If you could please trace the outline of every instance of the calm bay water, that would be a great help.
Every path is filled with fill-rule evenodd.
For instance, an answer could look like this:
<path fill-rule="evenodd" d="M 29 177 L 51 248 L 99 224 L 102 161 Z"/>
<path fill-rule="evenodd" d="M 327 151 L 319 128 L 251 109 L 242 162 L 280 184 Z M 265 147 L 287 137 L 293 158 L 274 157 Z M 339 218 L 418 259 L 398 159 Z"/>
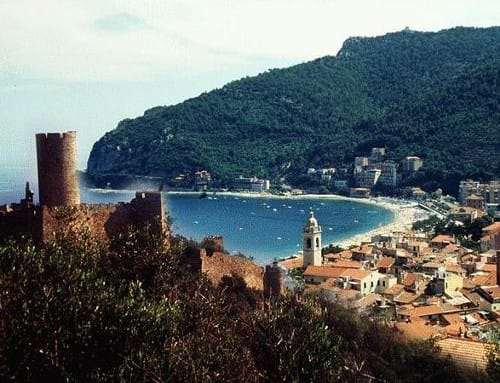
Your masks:
<path fill-rule="evenodd" d="M 291 255 L 301 249 L 301 233 L 309 212 L 313 211 L 322 227 L 324 245 L 367 231 L 390 222 L 393 217 L 391 212 L 380 207 L 352 201 L 305 198 L 298 199 L 258 198 L 244 198 L 240 196 L 218 195 L 210 195 L 206 198 L 200 199 L 198 195 L 168 194 L 166 198 L 167 212 L 173 222 L 172 231 L 198 241 L 209 235 L 222 235 L 227 250 L 253 256 L 258 263 L 266 263 L 277 257 Z M 0 204 L 18 201 L 24 195 L 24 181 L 30 180 L 36 193 L 36 178 L 29 177 L 30 169 L 20 168 L 11 168 L 7 170 L 2 169 L 0 176 Z M 103 203 L 128 202 L 133 198 L 134 192 L 97 191 L 84 189 L 81 193 L 82 202 L 91 203 Z"/>
<path fill-rule="evenodd" d="M 253 256 L 258 263 L 266 263 L 277 257 L 290 255 L 302 249 L 302 230 L 308 217 L 309 211 L 313 211 L 323 230 L 322 240 L 324 245 L 347 238 L 353 235 L 371 230 L 381 224 L 388 224 L 392 219 L 392 212 L 379 207 L 351 201 L 333 200 L 307 198 L 301 199 L 248 198 L 229 196 L 216 196 L 211 199 L 200 199 L 196 196 L 188 195 L 167 195 L 167 208 L 173 219 L 173 230 L 195 239 L 201 239 L 208 234 L 223 234 L 226 248 L 230 251 L 240 251 L 245 254 Z"/>

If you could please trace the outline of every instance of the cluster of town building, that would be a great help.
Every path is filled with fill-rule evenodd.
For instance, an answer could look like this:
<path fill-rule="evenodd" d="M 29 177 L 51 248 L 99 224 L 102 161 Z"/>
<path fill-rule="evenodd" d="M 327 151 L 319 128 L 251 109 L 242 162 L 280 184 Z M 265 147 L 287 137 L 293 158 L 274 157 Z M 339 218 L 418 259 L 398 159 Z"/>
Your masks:
<path fill-rule="evenodd" d="M 303 257 L 284 260 L 279 264 L 286 269 L 302 269 L 306 291 L 316 291 L 328 298 L 367 315 L 379 316 L 392 323 L 396 328 L 412 338 L 438 337 L 447 345 L 454 340 L 485 341 L 489 331 L 500 324 L 500 221 L 483 228 L 482 248 L 480 252 L 474 252 L 460 245 L 456 239 L 447 235 L 440 235 L 430 238 L 426 234 L 414 232 L 396 232 L 373 236 L 371 240 L 358 246 L 335 253 L 322 254 L 321 237 L 321 227 L 312 212 L 303 230 Z M 481 350 L 485 352 L 483 343 Z"/>
<path fill-rule="evenodd" d="M 337 172 L 335 168 L 328 168 L 320 169 L 308 168 L 307 175 L 321 181 L 329 184 L 335 188 L 338 192 L 349 192 L 350 196 L 355 197 L 369 197 L 373 187 L 380 186 L 390 188 L 396 188 L 400 183 L 403 177 L 410 175 L 420 169 L 423 165 L 423 161 L 420 157 L 414 156 L 407 156 L 399 164 L 394 161 L 386 159 L 386 149 L 379 147 L 373 147 L 369 156 L 361 156 L 355 157 L 352 169 L 352 176 L 354 184 L 349 180 L 349 174 L 347 169 L 341 169 Z M 353 187 L 349 187 L 350 183 Z"/>
<path fill-rule="evenodd" d="M 426 203 L 425 206 L 429 207 L 444 216 L 450 221 L 457 222 L 465 224 L 470 223 L 481 217 L 485 216 L 488 212 L 494 216 L 495 220 L 500 220 L 500 213 L 498 206 L 500 203 L 500 181 L 492 181 L 483 184 L 476 181 L 467 180 L 460 182 L 459 189 L 458 203 L 442 203 L 438 206 L 435 201 Z"/>
<path fill-rule="evenodd" d="M 403 177 L 418 171 L 423 165 L 423 160 L 415 156 L 407 156 L 399 163 L 386 159 L 386 148 L 374 147 L 368 157 L 356 157 L 352 169 L 352 175 L 348 168 L 337 169 L 333 167 L 307 169 L 307 176 L 314 180 L 330 186 L 338 192 L 348 194 L 354 197 L 368 197 L 373 187 L 378 185 L 396 189 Z M 176 185 L 180 187 L 192 187 L 196 190 L 203 191 L 208 190 L 213 184 L 213 179 L 207 170 L 198 170 L 193 175 L 181 174 L 174 179 Z M 228 186 L 231 189 L 237 191 L 262 192 L 269 191 L 271 181 L 255 177 L 245 177 L 241 176 L 232 179 Z"/>
<path fill-rule="evenodd" d="M 468 180 L 462 180 L 459 185 L 459 201 L 462 203 L 466 203 L 469 197 L 474 196 L 481 200 L 481 206 L 484 206 L 484 204 L 500 204 L 500 181 L 496 180 L 491 181 L 487 183 L 482 183 L 478 181 Z"/>

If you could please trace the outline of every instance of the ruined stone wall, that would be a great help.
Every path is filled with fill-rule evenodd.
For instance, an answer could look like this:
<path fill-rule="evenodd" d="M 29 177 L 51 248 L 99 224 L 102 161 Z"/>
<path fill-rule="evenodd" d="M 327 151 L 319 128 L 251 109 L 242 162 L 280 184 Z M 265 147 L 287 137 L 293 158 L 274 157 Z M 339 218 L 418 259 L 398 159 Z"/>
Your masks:
<path fill-rule="evenodd" d="M 53 206 L 72 206 L 80 203 L 80 197 L 77 177 L 76 176 L 77 167 L 76 162 L 76 132 L 59 133 L 36 134 L 37 159 L 39 188 L 39 195 L 40 205 Z"/>
<path fill-rule="evenodd" d="M 26 235 L 31 237 L 37 242 L 49 241 L 55 238 L 73 238 L 86 231 L 93 237 L 105 243 L 109 243 L 112 238 L 127 230 L 129 226 L 140 227 L 148 222 L 142 211 L 138 213 L 137 205 L 130 203 L 120 203 L 116 204 L 81 204 L 73 206 L 38 206 L 34 208 L 17 211 L 0 216 L 0 240 L 10 236 Z M 156 220 L 153 224 L 153 229 L 166 238 L 168 234 L 167 225 Z"/>
<path fill-rule="evenodd" d="M 43 241 L 50 241 L 56 237 L 69 238 L 73 238 L 79 236 L 83 232 L 87 232 L 93 237 L 107 244 L 113 237 L 126 230 L 128 225 L 132 223 L 132 212 L 128 204 L 95 204 L 93 205 L 83 204 L 75 206 L 41 207 L 42 226 L 42 233 L 41 237 Z"/>
<path fill-rule="evenodd" d="M 260 290 L 263 290 L 263 268 L 248 260 L 241 257 L 233 256 L 216 252 L 211 257 L 202 253 L 200 258 L 201 262 L 201 272 L 206 274 L 209 279 L 214 285 L 218 285 L 222 279 L 223 276 L 240 276 L 244 280 L 248 287 Z"/>

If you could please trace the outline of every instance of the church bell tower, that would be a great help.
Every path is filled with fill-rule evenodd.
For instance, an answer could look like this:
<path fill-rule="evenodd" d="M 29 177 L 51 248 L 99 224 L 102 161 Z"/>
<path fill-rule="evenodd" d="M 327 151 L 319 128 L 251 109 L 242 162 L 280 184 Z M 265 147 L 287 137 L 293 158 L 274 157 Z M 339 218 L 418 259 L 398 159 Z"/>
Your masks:
<path fill-rule="evenodd" d="M 312 211 L 309 213 L 309 217 L 303 230 L 303 267 L 305 268 L 310 265 L 317 266 L 322 266 L 322 254 L 321 235 L 322 231 L 319 225 L 317 220 L 314 216 L 314 214 Z"/>

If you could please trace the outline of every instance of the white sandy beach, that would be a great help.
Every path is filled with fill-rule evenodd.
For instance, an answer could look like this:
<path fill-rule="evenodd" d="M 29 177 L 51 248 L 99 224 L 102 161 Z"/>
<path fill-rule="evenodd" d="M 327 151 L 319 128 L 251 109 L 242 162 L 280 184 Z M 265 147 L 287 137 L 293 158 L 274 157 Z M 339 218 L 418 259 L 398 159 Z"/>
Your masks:
<path fill-rule="evenodd" d="M 394 218 L 392 222 L 387 225 L 379 227 L 368 232 L 356 235 L 334 243 L 339 246 L 345 248 L 355 245 L 359 245 L 363 242 L 368 242 L 373 236 L 381 234 L 386 234 L 399 231 L 407 231 L 411 229 L 413 223 L 428 217 L 428 213 L 422 209 L 415 205 L 401 205 L 396 203 L 392 203 L 384 200 L 371 200 L 376 204 L 390 210 L 394 213 Z"/>

